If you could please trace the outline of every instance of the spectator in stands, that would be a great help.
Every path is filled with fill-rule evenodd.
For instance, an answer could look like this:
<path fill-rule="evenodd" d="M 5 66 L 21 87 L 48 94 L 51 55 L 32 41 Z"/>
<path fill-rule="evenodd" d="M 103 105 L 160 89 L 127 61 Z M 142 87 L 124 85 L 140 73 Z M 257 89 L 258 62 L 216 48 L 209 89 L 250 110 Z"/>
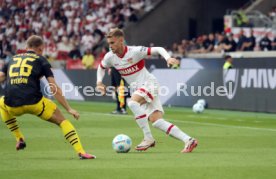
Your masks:
<path fill-rule="evenodd" d="M 44 54 L 47 58 L 48 60 L 52 60 L 56 59 L 57 55 L 58 55 L 58 51 L 56 43 L 53 36 L 50 36 L 48 41 L 46 41 L 44 50 Z"/>
<path fill-rule="evenodd" d="M 187 50 L 187 51 L 191 53 L 194 51 L 199 49 L 201 47 L 197 44 L 196 39 L 197 38 L 193 38 L 190 42 L 189 40 L 189 44 Z"/>
<path fill-rule="evenodd" d="M 211 33 L 207 36 L 209 37 L 203 41 L 203 45 L 205 50 L 205 53 L 212 52 L 214 49 L 215 42 L 215 38 L 213 33 Z"/>
<path fill-rule="evenodd" d="M 182 56 L 186 56 L 188 51 L 189 41 L 185 39 L 184 38 L 181 42 L 181 45 L 184 52 L 184 55 Z M 177 54 L 176 56 L 178 56 Z M 173 56 L 173 55 L 172 54 L 172 56 Z"/>
<path fill-rule="evenodd" d="M 68 54 L 71 59 L 76 60 L 80 60 L 82 57 L 81 53 L 78 46 L 75 44 L 73 49 L 68 53 L 70 54 Z"/>
<path fill-rule="evenodd" d="M 232 52 L 236 51 L 237 44 L 233 37 L 233 35 L 231 32 L 227 37 L 227 39 L 224 45 L 224 51 L 227 52 Z"/>
<path fill-rule="evenodd" d="M 275 50 L 276 52 L 276 36 L 271 44 L 272 46 L 272 50 Z"/>
<path fill-rule="evenodd" d="M 245 45 L 244 44 L 248 41 L 246 35 L 245 37 L 244 32 L 242 28 L 239 34 L 237 46 L 237 50 L 240 51 L 244 51 Z"/>
<path fill-rule="evenodd" d="M 91 32 L 88 30 L 86 30 L 84 35 L 83 35 L 81 40 L 81 44 L 83 48 L 82 47 L 81 51 L 85 51 L 87 49 L 92 49 L 94 45 L 94 39 Z"/>
<path fill-rule="evenodd" d="M 223 34 L 218 34 L 218 39 L 217 43 L 214 48 L 214 52 L 221 53 L 225 52 L 224 51 L 224 47 L 226 43 L 226 39 L 224 34 L 222 33 Z"/>
<path fill-rule="evenodd" d="M 225 61 L 225 62 L 223 66 L 223 69 L 226 70 L 233 68 L 233 60 L 231 56 L 229 55 L 227 55 L 224 57 Z"/>
<path fill-rule="evenodd" d="M 93 55 L 91 51 L 91 49 L 87 49 L 84 56 L 83 55 L 82 62 L 83 66 L 84 64 L 85 69 L 91 69 L 93 68 L 93 64 L 95 60 Z"/>
<path fill-rule="evenodd" d="M 19 53 L 25 50 L 26 46 L 25 48 L 25 41 L 24 34 L 22 33 L 20 33 L 17 37 L 16 41 L 15 39 L 15 44 L 14 44 L 16 48 L 16 53 Z"/>
<path fill-rule="evenodd" d="M 197 37 L 197 38 L 195 42 L 195 46 L 194 47 L 196 48 L 190 51 L 192 53 L 204 53 L 205 51 L 205 50 L 203 43 L 205 38 L 205 40 L 207 39 L 206 35 L 204 35 Z"/>
<path fill-rule="evenodd" d="M 272 50 L 272 41 L 269 39 L 268 34 L 267 32 L 264 37 L 260 40 L 259 45 L 261 50 L 264 51 L 268 51 Z"/>
<path fill-rule="evenodd" d="M 58 43 L 57 46 L 58 51 L 60 51 L 64 52 L 68 54 L 73 48 L 73 43 L 72 45 L 71 41 L 69 41 L 68 37 L 64 36 L 63 35 L 61 42 Z"/>
<path fill-rule="evenodd" d="M 177 53 L 182 56 L 185 56 L 186 54 L 186 50 L 182 44 L 183 43 L 177 45 Z M 157 56 L 158 56 L 158 55 L 157 54 Z M 153 55 L 153 57 L 154 57 L 154 56 Z"/>
<path fill-rule="evenodd" d="M 172 52 L 174 53 L 178 53 L 178 43 L 174 42 L 176 43 L 173 43 L 172 48 Z"/>
<path fill-rule="evenodd" d="M 130 13 L 129 17 L 128 18 L 129 22 L 137 22 L 138 20 L 138 15 L 137 17 L 136 13 L 134 9 L 130 7 L 129 9 Z"/>
<path fill-rule="evenodd" d="M 250 31 L 250 36 L 249 36 L 244 44 L 244 51 L 254 51 L 254 49 L 256 45 L 256 38 L 254 36 L 254 32 L 252 28 Z"/>
<path fill-rule="evenodd" d="M 269 16 L 270 16 L 272 20 L 276 17 L 276 6 L 274 6 L 271 11 L 270 13 L 269 11 Z"/>
<path fill-rule="evenodd" d="M 16 52 L 18 47 L 22 48 L 21 41 L 25 39 L 18 38 L 19 34 L 23 33 L 24 37 L 33 35 L 34 34 L 43 36 L 46 43 L 47 43 L 51 35 L 57 45 L 58 43 L 58 49 L 70 52 L 75 45 L 70 45 L 72 38 L 75 42 L 75 36 L 83 40 L 78 40 L 77 43 L 82 53 L 88 48 L 96 47 L 98 42 L 102 39 L 107 30 L 115 26 L 124 26 L 127 21 L 135 22 L 139 19 L 139 15 L 151 4 L 151 0 L 147 0 L 147 6 L 145 6 L 145 0 L 137 0 L 133 1 L 125 0 L 114 0 L 104 1 L 100 0 L 96 1 L 70 0 L 54 0 L 38 0 L 24 1 L 10 0 L 1 2 L 0 19 L 0 37 L 5 36 L 9 39 L 9 43 L 4 46 L 11 46 L 12 53 Z M 63 37 L 67 38 L 69 42 L 69 49 L 62 41 Z M 89 37 L 86 36 L 86 30 L 90 30 Z M 1 50 L 0 55 L 3 56 L 3 50 Z"/>
<path fill-rule="evenodd" d="M 0 42 L 0 58 L 4 59 L 6 58 L 8 54 L 12 53 L 12 47 L 9 41 L 6 36 L 3 36 L 1 41 Z"/>
<path fill-rule="evenodd" d="M 6 51 L 6 56 L 4 60 L 4 61 L 6 64 L 9 63 L 10 59 L 11 61 L 13 56 L 12 52 L 8 51 Z"/>

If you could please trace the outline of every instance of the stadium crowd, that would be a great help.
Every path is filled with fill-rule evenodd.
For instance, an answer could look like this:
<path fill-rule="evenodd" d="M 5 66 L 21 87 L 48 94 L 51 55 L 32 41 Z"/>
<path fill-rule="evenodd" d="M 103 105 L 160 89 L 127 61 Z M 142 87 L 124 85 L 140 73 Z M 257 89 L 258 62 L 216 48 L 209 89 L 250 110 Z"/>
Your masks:
<path fill-rule="evenodd" d="M 99 62 L 108 49 L 101 47 L 104 34 L 111 28 L 116 27 L 123 28 L 130 22 L 137 22 L 142 14 L 152 9 L 154 4 L 157 0 L 7 0 L 2 2 L 0 9 L 0 59 L 7 61 L 16 53 L 24 52 L 26 39 L 31 35 L 36 34 L 44 37 L 45 44 L 44 55 L 50 60 L 66 60 L 67 64 L 79 65 L 80 68 L 96 68 Z M 220 53 L 237 51 L 270 50 L 276 50 L 276 38 L 270 39 L 267 33 L 258 43 L 251 30 L 250 36 L 245 36 L 243 29 L 241 32 L 235 36 L 230 33 L 213 33 L 201 35 L 190 40 L 185 39 L 175 43 L 167 49 L 176 56 L 182 57 L 190 53 Z M 269 16 L 274 17 L 276 8 L 273 8 Z"/>
<path fill-rule="evenodd" d="M 253 29 L 250 30 L 250 35 L 247 36 L 243 30 L 240 31 L 240 33 L 235 35 L 230 32 L 226 31 L 221 33 L 216 33 L 204 34 L 190 40 L 184 39 L 180 42 L 173 43 L 171 49 L 171 53 L 176 54 L 179 56 L 184 56 L 190 53 L 215 53 L 213 52 L 219 53 L 241 51 L 265 51 L 276 50 L 276 38 L 275 34 L 268 32 L 264 33 L 263 37 L 258 41 L 256 41 L 256 36 L 255 38 Z M 248 19 L 243 11 L 239 11 L 234 17 L 234 21 L 237 26 L 242 28 L 246 27 L 251 29 L 254 25 L 249 23 Z M 276 7 L 273 7 L 267 15 L 276 23 Z"/>
<path fill-rule="evenodd" d="M 36 34 L 42 36 L 46 43 L 44 55 L 51 59 L 62 59 L 66 58 L 73 59 L 80 59 L 88 53 L 91 55 L 89 51 L 94 50 L 103 38 L 105 33 L 112 27 L 116 27 L 123 28 L 127 23 L 138 21 L 140 15 L 152 8 L 152 0 L 5 0 L 1 2 L 0 13 L 0 59 L 8 60 L 14 53 L 19 53 L 25 49 L 25 40 L 31 35 Z M 90 57 L 90 61 L 86 59 L 84 63 L 93 62 L 94 57 Z M 100 56 L 104 55 L 100 53 Z"/>
<path fill-rule="evenodd" d="M 240 33 L 235 36 L 231 33 L 215 33 L 205 34 L 191 40 L 184 39 L 180 42 L 177 42 L 172 45 L 171 52 L 180 56 L 184 56 L 190 53 L 222 53 L 226 52 L 245 51 L 263 51 L 276 50 L 276 36 L 273 40 L 269 38 L 269 33 L 266 33 L 260 40 L 257 45 L 253 30 L 250 31 L 250 35 L 247 37 L 242 29 Z"/>

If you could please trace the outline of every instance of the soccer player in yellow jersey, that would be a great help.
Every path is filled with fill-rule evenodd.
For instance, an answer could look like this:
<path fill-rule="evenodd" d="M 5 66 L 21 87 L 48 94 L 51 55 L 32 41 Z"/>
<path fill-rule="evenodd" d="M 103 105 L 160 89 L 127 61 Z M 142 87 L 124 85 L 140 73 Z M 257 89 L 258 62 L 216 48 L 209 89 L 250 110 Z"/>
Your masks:
<path fill-rule="evenodd" d="M 44 75 L 51 86 L 51 91 L 54 95 L 55 98 L 66 110 L 70 114 L 76 119 L 79 119 L 79 114 L 76 110 L 72 109 L 62 94 L 61 90 L 57 85 L 52 71 L 51 66 L 48 62 L 42 55 L 44 43 L 41 37 L 34 35 L 27 39 L 27 52 L 22 54 L 15 55 L 7 65 L 6 64 L 0 73 L 0 82 L 7 81 L 5 92 L 5 96 L 0 99 L 0 108 L 1 116 L 3 121 L 11 131 L 15 137 L 17 142 L 16 145 L 16 150 L 21 150 L 26 147 L 25 138 L 21 132 L 16 120 L 16 117 L 27 113 L 35 115 L 46 121 L 56 124 L 60 127 L 66 139 L 73 147 L 80 159 L 94 159 L 96 157 L 85 152 L 83 148 L 78 135 L 74 127 L 68 119 L 67 121 L 61 112 L 57 107 L 56 104 L 42 95 L 40 87 L 40 80 Z"/>

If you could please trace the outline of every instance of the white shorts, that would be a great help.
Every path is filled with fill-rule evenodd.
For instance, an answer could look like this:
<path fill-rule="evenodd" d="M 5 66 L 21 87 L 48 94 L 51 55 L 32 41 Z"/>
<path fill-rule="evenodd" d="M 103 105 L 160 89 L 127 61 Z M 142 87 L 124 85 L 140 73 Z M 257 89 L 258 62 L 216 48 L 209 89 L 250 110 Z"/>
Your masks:
<path fill-rule="evenodd" d="M 133 93 L 142 97 L 148 102 L 144 104 L 143 103 L 142 107 L 146 112 L 147 116 L 150 116 L 153 112 L 158 111 L 162 112 L 164 115 L 164 111 L 158 94 L 159 92 L 159 86 L 158 82 L 154 79 L 147 81 Z"/>

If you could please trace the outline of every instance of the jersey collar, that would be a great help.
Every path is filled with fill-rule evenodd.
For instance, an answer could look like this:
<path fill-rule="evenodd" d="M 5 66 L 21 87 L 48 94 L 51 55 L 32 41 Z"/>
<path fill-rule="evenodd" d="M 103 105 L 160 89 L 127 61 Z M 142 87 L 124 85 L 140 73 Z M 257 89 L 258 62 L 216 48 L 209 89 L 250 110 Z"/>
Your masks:
<path fill-rule="evenodd" d="M 128 50 L 127 46 L 125 46 L 123 54 L 119 56 L 120 55 L 116 55 L 120 58 L 123 58 L 127 52 Z"/>

